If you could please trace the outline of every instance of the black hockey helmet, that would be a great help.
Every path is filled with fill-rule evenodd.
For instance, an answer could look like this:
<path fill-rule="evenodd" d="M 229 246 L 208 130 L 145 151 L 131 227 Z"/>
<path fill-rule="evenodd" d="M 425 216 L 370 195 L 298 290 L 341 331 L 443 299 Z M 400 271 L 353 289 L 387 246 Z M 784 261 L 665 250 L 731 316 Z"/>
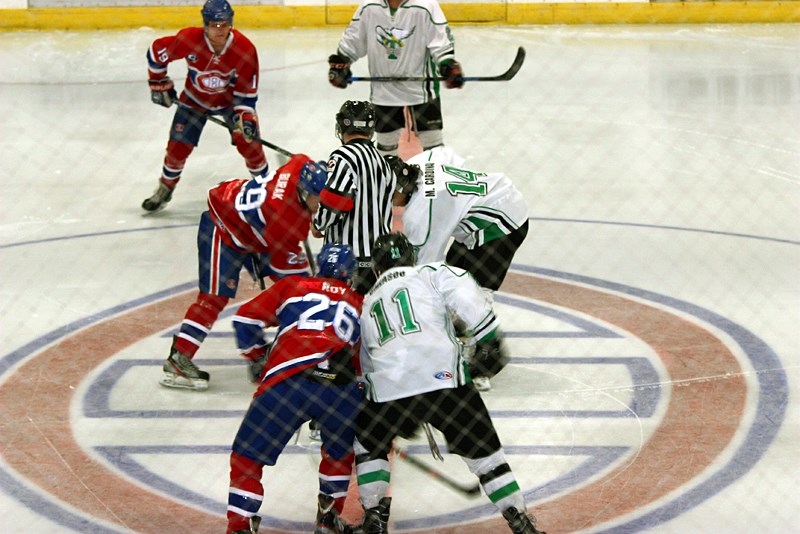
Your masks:
<path fill-rule="evenodd" d="M 372 254 L 371 258 L 373 271 L 378 276 L 387 270 L 393 267 L 406 266 L 413 266 L 416 262 L 416 253 L 413 246 L 402 232 L 392 232 L 394 233 L 385 234 L 377 238 L 372 247 Z"/>
<path fill-rule="evenodd" d="M 399 193 L 411 195 L 418 189 L 418 180 L 421 170 L 419 166 L 415 164 L 409 164 L 405 162 L 397 156 L 391 155 L 385 157 L 396 177 L 396 186 L 395 191 Z"/>
<path fill-rule="evenodd" d="M 204 26 L 206 26 L 211 22 L 222 22 L 226 21 L 233 25 L 234 12 L 231 6 L 227 0 L 206 0 L 206 1 L 201 10 Z"/>
<path fill-rule="evenodd" d="M 344 102 L 336 116 L 336 136 L 341 140 L 345 134 L 354 133 L 362 134 L 371 138 L 375 131 L 376 119 L 376 114 L 373 105 L 367 101 L 349 101 Z"/>

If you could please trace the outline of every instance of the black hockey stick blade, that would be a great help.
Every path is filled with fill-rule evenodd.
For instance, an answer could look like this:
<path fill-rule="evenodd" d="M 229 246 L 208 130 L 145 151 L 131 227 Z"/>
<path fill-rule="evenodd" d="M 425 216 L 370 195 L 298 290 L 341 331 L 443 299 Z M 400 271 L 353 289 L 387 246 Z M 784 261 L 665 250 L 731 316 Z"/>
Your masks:
<path fill-rule="evenodd" d="M 524 62 L 526 54 L 525 49 L 520 46 L 517 51 L 516 56 L 511 66 L 504 73 L 494 76 L 464 76 L 463 81 L 468 82 L 503 81 L 508 81 L 514 78 L 521 68 Z M 423 82 L 432 81 L 443 81 L 446 79 L 440 76 L 426 77 L 393 77 L 389 76 L 377 77 L 368 77 L 352 76 L 349 81 L 390 82 L 417 81 Z"/>
<path fill-rule="evenodd" d="M 202 115 L 208 120 L 212 122 L 225 127 L 230 130 L 228 124 L 222 119 L 214 115 L 202 112 L 179 101 L 175 101 L 179 107 L 197 115 Z M 293 157 L 293 153 L 283 148 L 260 138 L 256 136 L 255 140 L 261 144 L 275 151 L 288 157 Z"/>
<path fill-rule="evenodd" d="M 460 483 L 422 461 L 410 455 L 404 450 L 396 447 L 394 450 L 397 456 L 406 461 L 411 465 L 422 471 L 457 492 L 468 497 L 475 497 L 481 495 L 481 487 L 478 483 L 473 486 L 468 486 Z"/>

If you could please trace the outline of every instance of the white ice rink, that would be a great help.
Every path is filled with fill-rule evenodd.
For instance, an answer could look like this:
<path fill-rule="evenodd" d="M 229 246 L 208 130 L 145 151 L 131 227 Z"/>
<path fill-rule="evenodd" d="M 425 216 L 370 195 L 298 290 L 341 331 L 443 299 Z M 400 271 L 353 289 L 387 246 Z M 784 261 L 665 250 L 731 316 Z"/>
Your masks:
<path fill-rule="evenodd" d="M 541 527 L 551 534 L 568 532 L 799 533 L 800 406 L 800 27 L 793 25 L 454 27 L 458 55 L 467 75 L 494 75 L 506 69 L 519 45 L 527 50 L 526 64 L 511 83 L 474 83 L 444 94 L 445 139 L 474 169 L 506 172 L 525 194 L 531 206 L 531 230 L 496 301 L 514 357 L 486 396 L 510 462 Z M 0 32 L 0 349 L 0 533 L 79 532 L 222 533 L 227 492 L 228 448 L 252 392 L 231 336 L 230 312 L 220 321 L 195 360 L 213 376 L 205 394 L 159 388 L 161 362 L 196 287 L 195 230 L 208 187 L 247 171 L 222 128 L 209 123 L 167 211 L 146 217 L 139 206 L 156 186 L 172 114 L 150 103 L 144 51 L 152 39 L 167 32 L 144 29 L 124 32 Z M 328 86 L 326 57 L 334 51 L 342 29 L 247 31 L 259 50 L 262 76 L 258 108 L 265 140 L 321 160 L 336 147 L 334 116 L 344 99 L 367 99 L 367 83 L 340 90 Z M 393 531 L 481 533 L 507 532 L 487 498 L 467 499 L 400 461 L 393 472 Z M 315 511 L 316 461 L 314 447 L 303 433 L 273 469 L 266 469 L 262 532 L 310 532 Z M 438 467 L 465 484 L 473 482 L 461 460 L 450 456 Z M 186 68 L 175 64 L 169 74 L 181 82 Z M 409 450 L 432 463 L 420 442 Z M 347 517 L 357 514 L 357 501 L 350 500 Z M 366 64 L 356 63 L 354 73 L 366 76 Z"/>

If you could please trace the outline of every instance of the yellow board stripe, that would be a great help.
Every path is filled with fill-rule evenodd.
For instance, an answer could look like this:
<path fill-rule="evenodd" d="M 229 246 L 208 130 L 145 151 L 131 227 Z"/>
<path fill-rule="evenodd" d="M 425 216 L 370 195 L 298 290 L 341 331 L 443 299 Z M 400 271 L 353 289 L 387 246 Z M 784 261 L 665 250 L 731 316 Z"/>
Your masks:
<path fill-rule="evenodd" d="M 580 3 L 477 4 L 471 3 L 441 5 L 450 23 L 519 25 L 524 24 L 623 24 L 730 23 L 779 23 L 800 22 L 800 1 L 726 1 L 623 3 L 590 2 Z M 10 9 L 0 9 L 0 31 L 25 30 L 71 30 L 132 29 L 143 27 L 174 29 L 198 25 L 200 17 L 198 7 L 101 7 Z M 352 5 L 312 6 L 236 6 L 236 26 L 242 29 L 345 26 L 357 7 Z"/>

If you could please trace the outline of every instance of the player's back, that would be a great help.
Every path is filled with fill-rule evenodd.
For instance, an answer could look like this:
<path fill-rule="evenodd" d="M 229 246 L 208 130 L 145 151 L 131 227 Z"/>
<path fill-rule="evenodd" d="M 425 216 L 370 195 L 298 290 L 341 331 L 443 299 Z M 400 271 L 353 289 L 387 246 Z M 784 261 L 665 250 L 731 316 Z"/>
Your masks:
<path fill-rule="evenodd" d="M 437 262 L 411 267 L 398 267 L 385 272 L 365 298 L 362 313 L 362 371 L 368 386 L 368 398 L 381 402 L 435 390 L 456 387 L 465 381 L 463 363 L 451 319 L 451 309 L 464 314 L 470 325 L 478 324 L 486 318 L 494 315 L 481 290 L 466 271 Z"/>
<path fill-rule="evenodd" d="M 290 276 L 280 280 L 248 304 L 251 310 L 261 310 L 267 326 L 278 325 L 278 330 L 267 361 L 267 370 L 262 385 L 266 386 L 307 369 L 322 364 L 333 354 L 357 343 L 360 339 L 361 329 L 359 319 L 363 297 L 342 281 L 325 278 L 297 276 Z"/>

